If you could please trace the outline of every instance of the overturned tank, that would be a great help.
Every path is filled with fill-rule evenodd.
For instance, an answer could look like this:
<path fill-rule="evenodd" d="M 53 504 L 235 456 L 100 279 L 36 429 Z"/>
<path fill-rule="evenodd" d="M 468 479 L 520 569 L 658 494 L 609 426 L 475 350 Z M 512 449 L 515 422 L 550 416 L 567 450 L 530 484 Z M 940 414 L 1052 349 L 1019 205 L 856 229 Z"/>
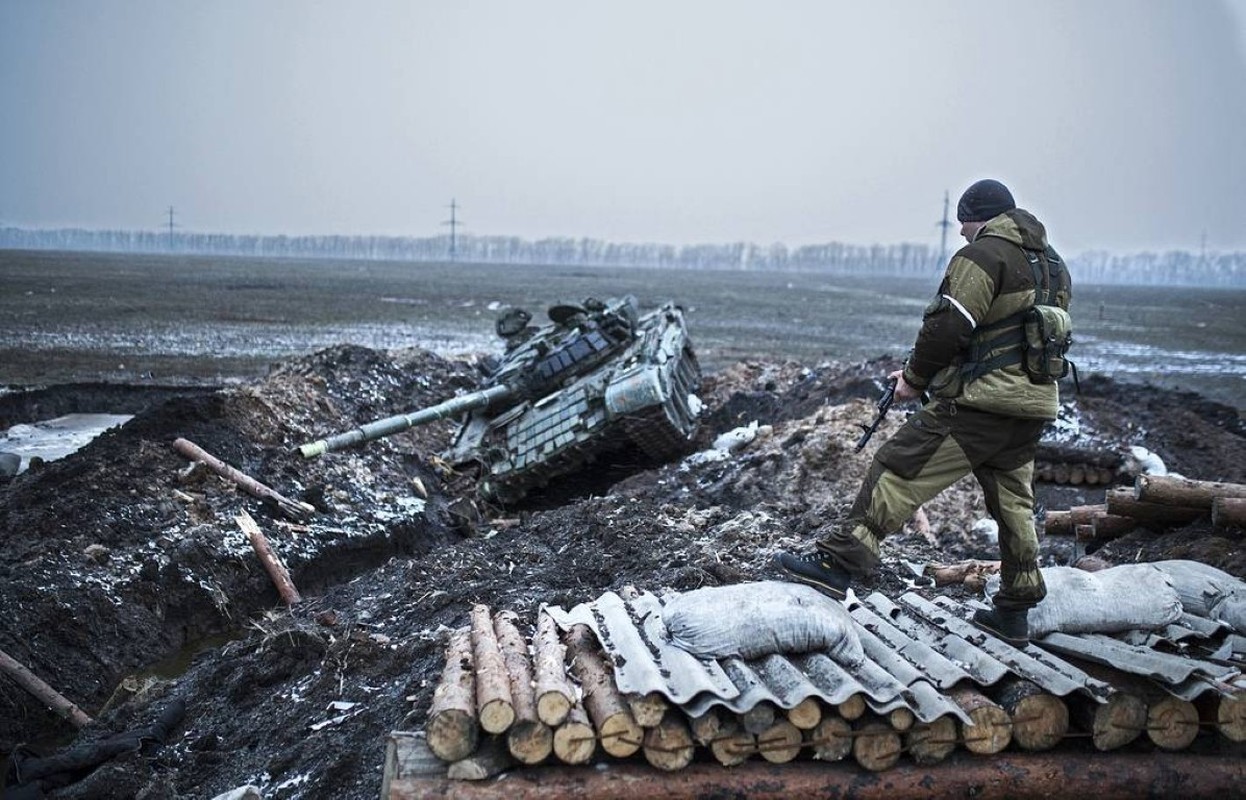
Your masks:
<path fill-rule="evenodd" d="M 670 302 L 642 316 L 634 296 L 604 301 L 589 297 L 581 304 L 557 304 L 548 309 L 549 324 L 533 325 L 530 313 L 514 307 L 497 319 L 496 332 L 505 342 L 505 352 L 482 363 L 485 376 L 480 389 L 430 407 L 383 419 L 298 448 L 307 459 L 439 420 L 462 415 L 459 431 L 443 458 L 458 468 L 475 462 L 480 467 L 479 494 L 487 500 L 507 504 L 561 476 L 573 473 L 602 453 L 633 444 L 655 459 L 668 459 L 687 450 L 699 426 L 701 403 L 696 394 L 702 378 L 680 308 Z"/>

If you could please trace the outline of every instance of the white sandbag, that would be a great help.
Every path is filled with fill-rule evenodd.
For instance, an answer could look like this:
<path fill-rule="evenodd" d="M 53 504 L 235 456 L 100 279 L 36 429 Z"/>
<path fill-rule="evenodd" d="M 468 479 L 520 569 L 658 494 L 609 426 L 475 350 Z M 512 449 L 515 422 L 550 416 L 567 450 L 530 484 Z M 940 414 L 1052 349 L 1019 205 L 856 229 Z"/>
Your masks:
<path fill-rule="evenodd" d="M 1113 633 L 1137 629 L 1154 630 L 1175 622 L 1182 614 L 1181 601 L 1165 573 L 1150 564 L 1132 564 L 1113 567 L 1095 573 L 1069 567 L 1050 567 L 1040 569 L 1047 587 L 1047 597 L 1030 611 L 1028 618 L 1029 636 L 1036 638 L 1055 631 L 1067 633 Z M 986 592 L 992 598 L 999 588 L 999 576 L 994 576 L 988 581 Z"/>
<path fill-rule="evenodd" d="M 1238 633 L 1246 634 L 1246 582 L 1212 566 L 1189 560 L 1167 560 L 1153 563 L 1156 567 L 1168 575 L 1187 613 L 1224 622 L 1229 625 Z"/>
<path fill-rule="evenodd" d="M 764 581 L 695 590 L 667 598 L 663 613 L 663 620 L 674 644 L 697 656 L 718 658 L 730 656 L 749 658 L 775 653 L 823 652 L 844 666 L 857 666 L 864 660 L 864 654 L 851 617 L 842 605 L 809 586 L 779 581 Z"/>

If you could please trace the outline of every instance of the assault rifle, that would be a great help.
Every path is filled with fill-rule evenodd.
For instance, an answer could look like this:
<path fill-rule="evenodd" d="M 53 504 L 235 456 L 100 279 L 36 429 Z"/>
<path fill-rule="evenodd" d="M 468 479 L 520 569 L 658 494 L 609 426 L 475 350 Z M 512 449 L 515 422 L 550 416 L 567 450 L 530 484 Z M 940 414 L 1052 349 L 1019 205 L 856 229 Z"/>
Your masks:
<path fill-rule="evenodd" d="M 891 379 L 876 405 L 878 412 L 871 424 L 868 425 L 857 423 L 864 431 L 856 446 L 856 452 L 862 451 L 885 417 L 893 403 L 897 383 L 896 379 Z"/>

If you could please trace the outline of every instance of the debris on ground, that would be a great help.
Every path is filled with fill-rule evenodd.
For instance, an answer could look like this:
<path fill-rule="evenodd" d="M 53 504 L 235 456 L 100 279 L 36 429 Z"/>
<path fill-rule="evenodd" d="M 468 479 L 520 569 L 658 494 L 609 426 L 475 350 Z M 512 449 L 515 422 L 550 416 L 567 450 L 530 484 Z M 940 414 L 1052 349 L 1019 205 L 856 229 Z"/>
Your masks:
<path fill-rule="evenodd" d="M 422 350 L 380 351 L 344 345 L 278 365 L 265 379 L 216 391 L 164 395 L 139 408 L 124 408 L 125 387 L 114 387 L 116 406 L 95 386 L 89 409 L 62 398 L 56 413 L 132 413 L 134 418 L 70 454 L 0 481 L 0 648 L 95 719 L 79 733 L 8 679 L 0 679 L 0 752 L 49 755 L 154 724 L 173 702 L 185 703 L 186 717 L 159 748 L 124 753 L 56 792 L 56 797 L 210 798 L 251 786 L 267 797 L 376 798 L 389 731 L 422 729 L 443 667 L 446 642 L 477 603 L 534 617 L 543 604 L 570 608 L 610 591 L 680 592 L 777 577 L 769 562 L 776 551 L 803 547 L 845 517 L 873 452 L 904 420 L 904 408 L 895 406 L 863 453 L 853 451 L 895 360 L 821 364 L 745 361 L 704 377 L 702 427 L 687 457 L 659 465 L 626 449 L 507 508 L 479 501 L 473 475 L 441 460 L 455 426 L 446 420 L 309 462 L 298 457 L 296 445 L 358 423 L 434 403 L 475 388 L 479 372 L 472 360 L 447 360 Z M 1081 394 L 1067 396 L 1052 442 L 1116 456 L 1106 484 L 1096 466 L 1094 482 L 1038 483 L 1039 500 L 1053 511 L 1105 503 L 1107 490 L 1132 485 L 1142 447 L 1170 472 L 1200 481 L 1246 482 L 1245 427 L 1235 411 L 1190 394 L 1083 377 Z M 980 490 L 970 477 L 948 489 L 884 544 L 884 566 L 864 592 L 982 597 L 974 580 L 935 587 L 925 567 L 999 558 Z M 1240 531 L 1215 529 L 1202 518 L 1156 531 L 1142 526 L 1103 543 L 1093 556 L 1107 565 L 1183 558 L 1246 577 Z M 298 521 L 210 470 L 197 468 L 172 446 L 182 438 L 315 514 Z M 302 600 L 287 607 L 236 519 L 247 513 L 284 564 Z M 1043 539 L 1043 566 L 1069 565 L 1086 555 L 1074 536 Z M 30 424 L 18 397 L 2 395 L 0 419 Z"/>

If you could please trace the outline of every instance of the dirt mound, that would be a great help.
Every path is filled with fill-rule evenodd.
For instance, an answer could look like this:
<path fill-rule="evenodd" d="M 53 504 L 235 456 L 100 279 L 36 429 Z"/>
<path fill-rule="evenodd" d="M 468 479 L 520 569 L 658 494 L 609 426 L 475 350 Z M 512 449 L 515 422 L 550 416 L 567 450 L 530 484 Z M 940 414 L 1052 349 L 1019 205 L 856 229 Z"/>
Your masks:
<path fill-rule="evenodd" d="M 440 423 L 307 463 L 293 453 L 294 445 L 365 420 L 436 402 L 476 385 L 475 367 L 418 350 L 387 352 L 340 346 L 282 365 L 261 381 L 216 392 L 158 398 L 124 427 L 108 432 L 76 454 L 0 485 L 0 641 L 0 647 L 98 718 L 78 738 L 88 740 L 147 723 L 176 698 L 187 703 L 187 719 L 155 756 L 134 755 L 113 761 L 57 794 L 62 797 L 208 797 L 249 782 L 262 786 L 266 797 L 372 798 L 378 793 L 386 732 L 421 727 L 441 664 L 441 634 L 463 624 L 473 602 L 532 616 L 541 602 L 570 606 L 627 585 L 680 590 L 773 576 L 770 559 L 777 549 L 802 547 L 824 527 L 842 521 L 875 446 L 904 421 L 901 408 L 891 414 L 865 453 L 854 453 L 860 427 L 872 418 L 880 379 L 896 362 L 808 365 L 747 361 L 706 378 L 700 452 L 675 463 L 647 468 L 620 452 L 575 487 L 532 497 L 519 508 L 471 508 L 472 476 L 451 472 L 434 457 L 448 442 L 453 425 Z M 1145 446 L 1190 477 L 1242 482 L 1242 423 L 1233 410 L 1184 395 L 1096 379 L 1066 406 L 1063 437 L 1104 447 Z M 887 540 L 878 586 L 889 594 L 914 586 L 910 562 L 995 556 L 993 543 L 973 529 L 986 512 L 977 485 L 966 480 L 926 507 L 924 518 Z M 1245 576 L 1246 566 L 1226 540 L 1194 527 L 1161 535 L 1138 533 L 1102 550 L 1110 558 L 1193 557 Z M 295 523 L 210 473 L 192 469 L 169 445 L 177 437 L 189 439 L 225 461 L 320 512 L 306 524 Z M 26 741 L 45 751 L 66 740 L 67 726 L 7 680 L 0 680 L 0 748 L 6 753 Z M 286 611 L 234 520 L 244 510 L 254 516 L 286 562 L 306 601 Z M 1102 498 L 1102 488 L 1039 487 L 1050 508 Z M 1067 561 L 1072 548 L 1053 541 L 1044 547 L 1047 563 Z"/>

